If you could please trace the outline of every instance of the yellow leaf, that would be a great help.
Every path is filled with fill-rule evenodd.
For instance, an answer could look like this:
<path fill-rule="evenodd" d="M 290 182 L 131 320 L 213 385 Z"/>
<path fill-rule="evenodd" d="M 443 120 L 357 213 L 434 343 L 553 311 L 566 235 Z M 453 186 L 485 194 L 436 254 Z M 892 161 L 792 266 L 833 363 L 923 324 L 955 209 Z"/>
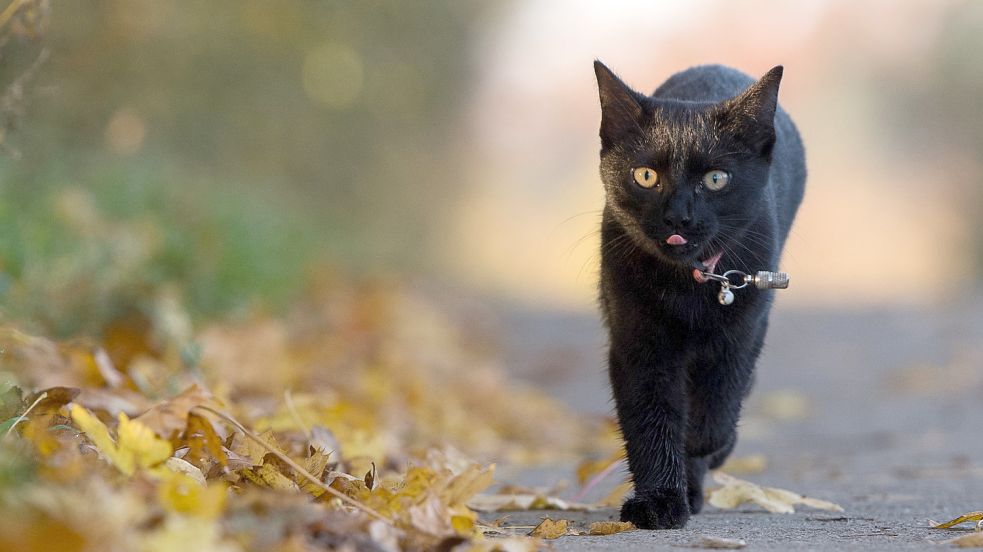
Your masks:
<path fill-rule="evenodd" d="M 983 511 L 976 511 L 972 512 L 969 512 L 947 522 L 939 524 L 932 522 L 931 524 L 933 528 L 940 529 L 947 529 L 966 522 L 973 521 L 977 522 L 977 528 L 979 531 L 983 522 Z"/>
<path fill-rule="evenodd" d="M 593 522 L 589 527 L 588 535 L 609 535 L 627 531 L 635 530 L 636 528 L 631 522 L 609 521 L 605 521 L 601 522 Z"/>
<path fill-rule="evenodd" d="M 729 458 L 720 469 L 724 472 L 728 473 L 745 474 L 754 474 L 763 472 L 767 467 L 767 458 L 761 454 L 753 454 L 745 456 Z"/>
<path fill-rule="evenodd" d="M 839 505 L 831 502 L 806 497 L 784 489 L 760 486 L 748 481 L 742 480 L 716 470 L 713 474 L 714 481 L 724 486 L 712 490 L 707 501 L 716 508 L 731 509 L 748 502 L 758 504 L 773 513 L 795 513 L 794 505 L 801 504 L 814 508 L 832 511 L 844 511 Z"/>
<path fill-rule="evenodd" d="M 321 480 L 325 469 L 329 460 L 329 455 L 318 449 L 313 452 L 309 457 L 305 459 L 303 466 L 311 475 Z M 295 474 L 295 480 L 303 491 L 316 498 L 318 498 L 326 492 L 321 486 L 316 484 L 299 474 Z"/>
<path fill-rule="evenodd" d="M 233 452 L 242 457 L 249 459 L 254 466 L 262 465 L 265 457 L 269 449 L 244 436 L 240 433 L 236 433 L 233 439 L 231 448 Z M 283 450 L 281 446 L 277 443 L 272 430 L 266 430 L 258 435 L 261 440 L 271 447 L 277 450 Z"/>
<path fill-rule="evenodd" d="M 146 536 L 136 549 L 142 552 L 236 552 L 242 550 L 239 546 L 231 542 L 222 540 L 221 529 L 217 523 L 200 518 L 172 515 L 167 517 L 164 523 Z"/>
<path fill-rule="evenodd" d="M 255 484 L 282 491 L 299 491 L 298 485 L 288 477 L 279 471 L 275 465 L 270 463 L 264 463 L 262 466 L 246 469 L 240 473 Z"/>
<path fill-rule="evenodd" d="M 451 522 L 451 526 L 458 535 L 466 536 L 473 533 L 477 522 L 477 514 L 465 506 L 459 505 L 450 508 Z"/>
<path fill-rule="evenodd" d="M 209 460 L 213 460 L 224 468 L 228 468 L 228 458 L 223 447 L 221 440 L 208 419 L 197 414 L 192 413 L 187 416 L 187 425 L 185 431 L 184 443 L 188 445 L 189 450 L 185 458 L 197 467 L 204 469 Z"/>
<path fill-rule="evenodd" d="M 132 456 L 137 466 L 143 468 L 148 468 L 164 462 L 172 453 L 172 447 L 168 441 L 158 438 L 151 429 L 137 422 L 129 420 L 125 413 L 120 413 L 117 430 L 118 440 L 118 448 L 121 453 Z"/>
<path fill-rule="evenodd" d="M 224 483 L 216 482 L 209 486 L 203 486 L 193 478 L 183 473 L 172 472 L 172 474 L 159 484 L 157 491 L 159 502 L 169 511 L 211 520 L 216 519 L 221 515 L 224 509 L 227 496 L 227 491 Z"/>
<path fill-rule="evenodd" d="M 619 462 L 624 458 L 624 454 L 619 450 L 613 457 L 597 460 L 583 460 L 576 468 L 576 476 L 578 484 L 582 486 L 595 476 L 610 468 L 613 463 Z"/>
<path fill-rule="evenodd" d="M 120 412 L 117 430 L 118 440 L 114 442 L 105 424 L 83 407 L 73 404 L 71 410 L 72 419 L 80 429 L 84 432 L 103 455 L 124 474 L 131 475 L 139 468 L 150 468 L 163 462 L 172 454 L 171 444 L 157 437 L 151 429 L 137 422 L 129 420 L 125 413 Z"/>
<path fill-rule="evenodd" d="M 546 518 L 530 532 L 528 536 L 550 539 L 554 539 L 567 534 L 569 527 L 569 521 L 564 519 L 554 520 Z"/>

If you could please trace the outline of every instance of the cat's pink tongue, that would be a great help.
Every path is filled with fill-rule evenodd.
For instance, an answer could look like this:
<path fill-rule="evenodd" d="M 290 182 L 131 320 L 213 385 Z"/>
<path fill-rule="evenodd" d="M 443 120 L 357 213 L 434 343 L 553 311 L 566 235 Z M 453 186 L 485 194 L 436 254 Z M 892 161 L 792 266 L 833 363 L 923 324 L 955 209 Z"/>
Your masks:
<path fill-rule="evenodd" d="M 685 238 L 677 234 L 672 234 L 665 242 L 670 245 L 684 245 L 688 242 Z"/>

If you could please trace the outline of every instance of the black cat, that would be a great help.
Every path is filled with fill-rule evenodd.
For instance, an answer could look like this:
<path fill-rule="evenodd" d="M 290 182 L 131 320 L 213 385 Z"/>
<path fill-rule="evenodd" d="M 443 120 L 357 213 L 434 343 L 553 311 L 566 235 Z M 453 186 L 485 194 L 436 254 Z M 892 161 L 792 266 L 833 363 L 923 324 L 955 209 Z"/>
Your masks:
<path fill-rule="evenodd" d="M 734 447 L 741 404 L 752 384 L 754 367 L 765 337 L 773 292 L 749 287 L 735 292 L 737 301 L 727 307 L 718 302 L 719 283 L 705 283 L 699 270 L 776 270 L 783 245 L 803 195 L 805 178 L 804 149 L 793 122 L 776 103 L 783 67 L 775 67 L 757 81 L 736 70 L 717 65 L 695 67 L 672 76 L 649 96 L 631 90 L 601 62 L 594 62 L 602 109 L 600 171 L 607 195 L 602 220 L 600 302 L 609 332 L 609 373 L 636 494 L 622 506 L 621 519 L 647 529 L 680 528 L 703 506 L 702 481 L 707 469 L 719 467 Z"/>

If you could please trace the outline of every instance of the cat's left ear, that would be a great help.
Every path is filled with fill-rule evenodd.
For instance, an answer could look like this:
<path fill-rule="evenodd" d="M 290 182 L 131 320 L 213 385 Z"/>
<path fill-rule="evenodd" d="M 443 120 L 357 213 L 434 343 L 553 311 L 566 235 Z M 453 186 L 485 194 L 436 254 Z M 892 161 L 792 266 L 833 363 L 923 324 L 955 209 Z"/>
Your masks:
<path fill-rule="evenodd" d="M 777 107 L 779 87 L 783 73 L 783 66 L 778 65 L 769 71 L 740 95 L 724 103 L 725 114 L 739 137 L 762 154 L 769 155 L 775 140 L 774 118 Z"/>

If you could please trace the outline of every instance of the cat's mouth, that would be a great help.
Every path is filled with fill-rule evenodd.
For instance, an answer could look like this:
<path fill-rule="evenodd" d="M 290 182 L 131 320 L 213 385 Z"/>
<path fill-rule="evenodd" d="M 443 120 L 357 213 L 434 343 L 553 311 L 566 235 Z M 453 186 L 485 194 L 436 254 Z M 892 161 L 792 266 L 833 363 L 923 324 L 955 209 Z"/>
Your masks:
<path fill-rule="evenodd" d="M 692 273 L 695 280 L 701 283 L 708 281 L 703 275 L 704 272 L 713 273 L 723 254 L 722 250 L 716 251 L 702 252 L 707 257 L 703 258 L 698 257 L 702 243 L 689 240 L 679 234 L 672 234 L 662 242 L 662 250 L 669 258 L 690 265 L 693 269 Z"/>
<path fill-rule="evenodd" d="M 714 273 L 717 265 L 722 257 L 723 251 L 719 251 L 710 257 L 704 260 L 700 261 L 698 265 L 693 268 L 693 276 L 696 281 L 700 283 L 706 282 L 707 280 L 703 275 L 704 272 L 710 273 Z"/>

